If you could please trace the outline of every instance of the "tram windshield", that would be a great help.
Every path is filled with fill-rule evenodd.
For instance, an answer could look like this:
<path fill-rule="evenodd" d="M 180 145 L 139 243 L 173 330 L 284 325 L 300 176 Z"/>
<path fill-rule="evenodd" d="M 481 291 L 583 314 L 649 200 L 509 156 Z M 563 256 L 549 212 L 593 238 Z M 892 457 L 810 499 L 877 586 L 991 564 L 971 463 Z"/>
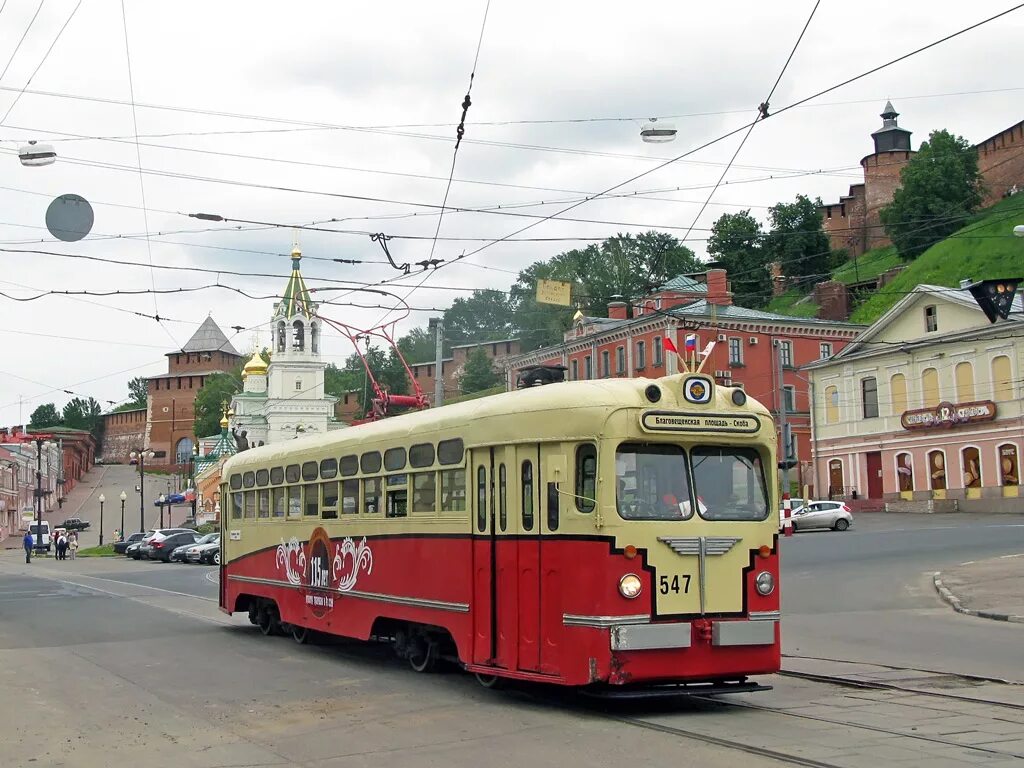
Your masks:
<path fill-rule="evenodd" d="M 686 454 L 680 446 L 666 444 L 623 443 L 616 451 L 617 505 L 620 517 L 629 520 L 673 520 L 686 519 L 692 516 Z"/>
<path fill-rule="evenodd" d="M 759 454 L 755 449 L 742 447 L 699 446 L 690 450 L 694 482 L 701 517 L 710 520 L 764 520 L 768 514 L 768 500 L 763 465 Z"/>

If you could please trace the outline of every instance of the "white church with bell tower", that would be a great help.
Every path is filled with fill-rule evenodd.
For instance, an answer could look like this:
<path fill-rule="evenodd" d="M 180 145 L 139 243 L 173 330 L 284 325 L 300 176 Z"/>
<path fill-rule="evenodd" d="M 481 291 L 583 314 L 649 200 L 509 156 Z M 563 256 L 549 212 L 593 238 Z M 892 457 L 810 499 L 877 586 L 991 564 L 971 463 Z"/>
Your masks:
<path fill-rule="evenodd" d="M 257 350 L 243 368 L 243 391 L 234 397 L 229 415 L 232 432 L 241 449 L 326 432 L 347 426 L 334 420 L 334 406 L 337 399 L 324 393 L 324 373 L 326 365 L 321 358 L 321 322 L 316 313 L 317 305 L 311 299 L 300 270 L 301 252 L 296 244 L 291 254 L 292 266 L 290 277 L 281 299 L 274 307 L 269 366 Z"/>

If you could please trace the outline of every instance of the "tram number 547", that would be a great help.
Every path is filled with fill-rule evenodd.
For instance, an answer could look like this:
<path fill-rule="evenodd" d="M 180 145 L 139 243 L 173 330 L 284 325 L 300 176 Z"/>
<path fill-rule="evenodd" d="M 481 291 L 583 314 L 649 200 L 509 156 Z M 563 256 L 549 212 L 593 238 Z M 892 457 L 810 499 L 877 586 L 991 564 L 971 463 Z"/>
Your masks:
<path fill-rule="evenodd" d="M 677 594 L 682 593 L 688 595 L 691 577 L 688 573 L 681 575 L 675 575 L 671 577 L 664 575 L 660 576 L 659 581 L 659 590 L 661 594 L 666 595 L 671 592 Z"/>

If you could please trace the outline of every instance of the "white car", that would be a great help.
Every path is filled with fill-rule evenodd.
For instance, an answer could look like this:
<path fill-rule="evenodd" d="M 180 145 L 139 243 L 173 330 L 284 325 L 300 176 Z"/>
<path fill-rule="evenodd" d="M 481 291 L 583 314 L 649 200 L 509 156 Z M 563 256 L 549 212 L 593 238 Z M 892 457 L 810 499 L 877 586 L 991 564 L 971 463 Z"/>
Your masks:
<path fill-rule="evenodd" d="M 793 511 L 791 518 L 793 530 L 824 529 L 830 529 L 838 531 L 846 531 L 853 523 L 851 510 L 844 502 L 838 501 L 820 500 L 822 501 L 812 501 Z"/>
<path fill-rule="evenodd" d="M 798 509 L 802 507 L 804 503 L 803 499 L 790 499 L 791 509 L 791 520 Z M 784 526 L 785 512 L 784 507 L 780 506 L 779 513 L 779 530 L 782 531 Z"/>
<path fill-rule="evenodd" d="M 33 521 L 30 526 L 29 530 L 33 537 L 33 548 L 37 551 L 45 550 L 48 553 L 51 549 L 51 530 L 49 521 L 41 521 L 41 523 Z"/>

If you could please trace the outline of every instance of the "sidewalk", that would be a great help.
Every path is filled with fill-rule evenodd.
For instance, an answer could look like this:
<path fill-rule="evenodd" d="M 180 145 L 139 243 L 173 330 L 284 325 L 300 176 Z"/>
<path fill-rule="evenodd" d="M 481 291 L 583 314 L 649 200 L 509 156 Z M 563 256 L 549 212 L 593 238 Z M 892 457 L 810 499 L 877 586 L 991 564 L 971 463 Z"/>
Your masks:
<path fill-rule="evenodd" d="M 81 510 L 92 497 L 107 471 L 107 467 L 103 465 L 96 465 L 89 469 L 75 487 L 66 496 L 62 507 L 55 506 L 53 510 L 43 512 L 43 520 L 50 522 L 51 529 L 64 520 L 71 517 L 82 517 Z M 0 543 L 0 547 L 4 549 L 21 549 L 25 528 Z"/>
<path fill-rule="evenodd" d="M 958 612 L 983 618 L 1020 623 L 1024 623 L 1024 553 L 967 563 L 934 575 L 933 580 L 939 595 Z"/>

